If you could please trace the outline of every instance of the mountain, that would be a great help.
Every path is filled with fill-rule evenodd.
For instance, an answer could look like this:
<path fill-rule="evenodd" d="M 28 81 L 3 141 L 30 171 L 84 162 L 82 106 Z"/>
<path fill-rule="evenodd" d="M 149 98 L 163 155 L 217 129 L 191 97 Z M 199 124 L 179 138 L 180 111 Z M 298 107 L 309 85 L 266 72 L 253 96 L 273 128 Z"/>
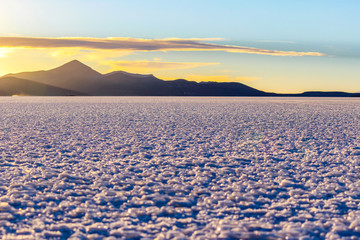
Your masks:
<path fill-rule="evenodd" d="M 111 72 L 107 74 L 104 75 L 108 76 L 116 74 L 121 74 L 119 73 L 126 75 L 130 77 L 143 78 L 149 77 L 154 75 L 150 74 L 138 74 L 130 73 L 123 71 L 113 71 L 115 72 Z"/>
<path fill-rule="evenodd" d="M 103 83 L 101 87 L 90 92 L 90 94 L 95 95 L 103 95 L 126 96 L 133 96 L 160 95 L 167 95 L 167 90 L 164 86 L 166 81 L 161 80 L 157 78 L 152 75 L 133 74 L 121 71 L 118 71 L 103 75 L 102 79 Z"/>
<path fill-rule="evenodd" d="M 92 87 L 100 86 L 102 83 L 100 79 L 103 75 L 94 70 L 82 63 L 76 60 L 72 61 L 52 70 L 45 71 L 27 72 L 12 74 L 5 75 L 5 77 L 13 77 L 30 80 L 41 83 L 61 88 L 68 89 L 75 91 L 82 92 L 86 92 L 89 90 L 87 88 L 91 86 Z"/>
<path fill-rule="evenodd" d="M 83 95 L 104 96 L 267 96 L 269 94 L 247 86 L 240 83 L 227 83 L 205 82 L 198 83 L 192 81 L 182 80 L 166 81 L 159 79 L 152 75 L 135 74 L 122 71 L 111 72 L 103 75 L 80 62 L 76 60 L 72 61 L 52 70 L 45 71 L 27 72 L 5 75 L 0 81 L 10 77 L 18 79 L 24 79 L 43 84 L 71 91 L 77 92 Z M 15 80 L 14 86 L 19 82 Z"/>
<path fill-rule="evenodd" d="M 102 96 L 292 96 L 301 97 L 310 96 L 315 97 L 319 96 L 334 97 L 342 97 L 359 96 L 360 94 L 347 93 L 343 92 L 306 92 L 298 94 L 280 94 L 264 92 L 240 83 L 232 82 L 197 82 L 180 79 L 169 81 L 165 81 L 157 78 L 153 75 L 148 75 L 128 73 L 123 71 L 117 71 L 106 74 L 102 74 L 76 60 L 74 60 L 57 68 L 46 71 L 26 72 L 6 75 L 0 78 L 0 95 L 16 95 L 14 94 L 51 96 L 60 95 L 79 95 Z"/>
<path fill-rule="evenodd" d="M 150 96 L 264 96 L 269 94 L 252 88 L 240 83 L 226 83 L 206 82 L 199 83 L 191 81 L 183 80 L 166 81 L 159 79 L 152 75 L 146 75 L 132 74 L 120 71 L 112 73 L 103 76 L 103 85 L 92 92 L 88 93 L 92 95 L 113 95 L 117 96 L 121 95 Z"/>
<path fill-rule="evenodd" d="M 66 89 L 56 87 L 41 83 L 36 82 L 29 80 L 11 77 L 4 77 L 0 79 L 0 96 L 11 96 L 15 95 L 24 96 L 28 95 L 35 96 L 66 96 L 85 95 L 82 93 Z"/>

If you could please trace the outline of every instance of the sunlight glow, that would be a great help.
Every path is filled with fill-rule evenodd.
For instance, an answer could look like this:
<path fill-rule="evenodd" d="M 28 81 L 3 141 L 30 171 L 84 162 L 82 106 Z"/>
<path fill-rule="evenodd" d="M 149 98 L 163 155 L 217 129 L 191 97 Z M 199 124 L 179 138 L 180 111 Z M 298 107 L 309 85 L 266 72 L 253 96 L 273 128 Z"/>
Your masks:
<path fill-rule="evenodd" d="M 132 72 L 141 73 L 152 73 L 156 71 L 174 69 L 187 69 L 208 66 L 218 65 L 219 63 L 194 62 L 177 62 L 155 61 L 151 61 L 144 60 L 140 61 L 106 61 L 101 64 L 108 65 L 109 65 L 113 66 L 113 70 L 115 71 L 120 69 L 121 70 Z"/>
<path fill-rule="evenodd" d="M 248 76 L 242 76 L 234 77 L 234 78 L 227 75 L 190 75 L 186 77 L 186 79 L 198 82 L 244 82 L 257 80 L 260 78 Z"/>
<path fill-rule="evenodd" d="M 13 51 L 13 49 L 9 48 L 5 48 L 7 47 L 3 48 L 0 48 L 0 59 L 2 57 L 6 57 L 7 55 L 7 53 L 9 53 Z"/>

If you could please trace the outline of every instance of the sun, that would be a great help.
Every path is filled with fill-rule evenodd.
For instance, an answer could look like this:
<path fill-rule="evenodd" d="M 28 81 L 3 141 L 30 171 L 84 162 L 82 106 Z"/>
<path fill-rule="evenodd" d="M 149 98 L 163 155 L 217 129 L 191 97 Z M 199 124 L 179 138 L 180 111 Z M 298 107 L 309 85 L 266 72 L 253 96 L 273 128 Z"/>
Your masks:
<path fill-rule="evenodd" d="M 4 48 L 0 48 L 0 58 L 4 58 L 7 57 L 7 54 L 13 51 L 11 48 L 7 48 L 3 47 Z M 3 76 L 5 73 L 4 69 L 0 68 L 0 76 Z"/>
<path fill-rule="evenodd" d="M 3 47 L 1 48 L 0 49 L 0 59 L 1 57 L 5 57 L 8 55 L 6 54 L 12 52 L 12 49 L 10 48 Z"/>

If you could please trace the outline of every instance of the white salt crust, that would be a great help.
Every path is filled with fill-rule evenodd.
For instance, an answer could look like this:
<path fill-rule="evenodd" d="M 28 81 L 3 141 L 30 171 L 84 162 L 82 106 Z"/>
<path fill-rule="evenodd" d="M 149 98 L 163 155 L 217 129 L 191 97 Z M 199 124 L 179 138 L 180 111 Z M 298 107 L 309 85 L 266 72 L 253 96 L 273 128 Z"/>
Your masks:
<path fill-rule="evenodd" d="M 342 98 L 207 98 L 127 97 L 1 97 L 0 102 L 0 238 L 7 239 L 255 239 L 360 239 L 360 103 L 358 99 Z"/>

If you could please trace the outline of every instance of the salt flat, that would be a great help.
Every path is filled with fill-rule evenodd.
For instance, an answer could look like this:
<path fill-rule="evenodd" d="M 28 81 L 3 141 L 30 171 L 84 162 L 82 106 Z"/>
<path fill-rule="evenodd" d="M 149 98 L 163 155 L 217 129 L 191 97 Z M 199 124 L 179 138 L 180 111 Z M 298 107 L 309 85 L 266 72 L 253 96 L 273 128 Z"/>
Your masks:
<path fill-rule="evenodd" d="M 212 98 L 138 97 L 2 97 L 0 104 L 0 239 L 117 239 L 122 238 L 143 239 L 276 239 L 280 238 L 297 239 L 352 239 L 360 237 L 360 99 L 338 98 Z"/>

